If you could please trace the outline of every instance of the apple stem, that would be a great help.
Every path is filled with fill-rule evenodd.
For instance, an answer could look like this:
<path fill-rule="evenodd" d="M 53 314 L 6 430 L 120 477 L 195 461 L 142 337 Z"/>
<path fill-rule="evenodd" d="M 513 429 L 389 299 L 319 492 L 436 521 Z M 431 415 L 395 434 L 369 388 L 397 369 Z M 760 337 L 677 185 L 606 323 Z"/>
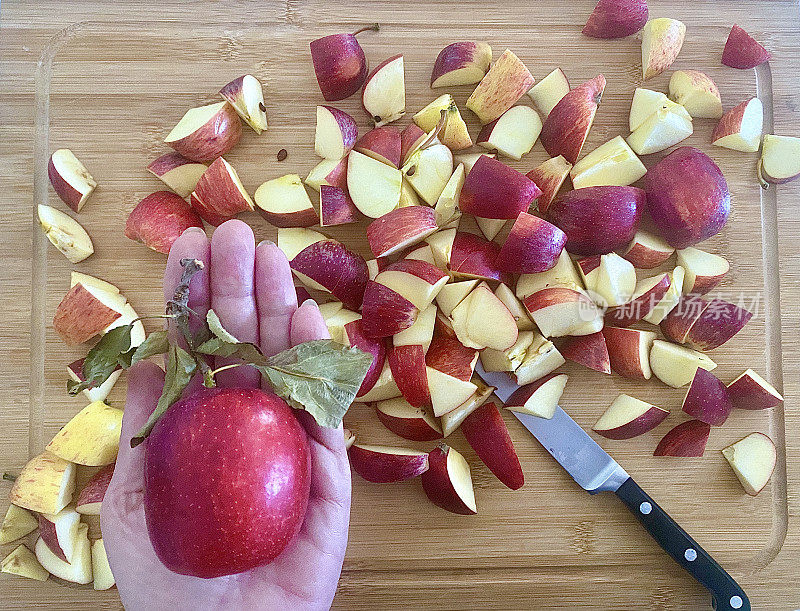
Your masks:
<path fill-rule="evenodd" d="M 440 112 L 440 119 L 437 125 L 423 142 L 419 146 L 416 150 L 423 150 L 433 145 L 439 134 L 444 129 L 447 119 L 447 110 L 443 109 Z"/>
<path fill-rule="evenodd" d="M 17 476 L 15 476 L 9 473 L 5 472 L 4 472 L 2 476 L 2 479 L 7 481 L 14 482 L 17 480 Z"/>
<path fill-rule="evenodd" d="M 378 32 L 380 29 L 379 23 L 375 23 L 368 26 L 363 27 L 359 29 L 352 33 L 353 37 L 365 31 L 373 31 Z"/>
<path fill-rule="evenodd" d="M 247 364 L 245 363 L 235 363 L 222 366 L 214 370 L 208 369 L 204 372 L 204 385 L 209 388 L 214 388 L 216 385 L 215 378 L 216 374 L 220 372 L 238 367 Z"/>
<path fill-rule="evenodd" d="M 763 159 L 759 159 L 757 166 L 757 177 L 761 187 L 764 190 L 768 190 L 770 186 L 768 182 L 763 178 L 763 169 L 762 167 L 763 163 Z"/>

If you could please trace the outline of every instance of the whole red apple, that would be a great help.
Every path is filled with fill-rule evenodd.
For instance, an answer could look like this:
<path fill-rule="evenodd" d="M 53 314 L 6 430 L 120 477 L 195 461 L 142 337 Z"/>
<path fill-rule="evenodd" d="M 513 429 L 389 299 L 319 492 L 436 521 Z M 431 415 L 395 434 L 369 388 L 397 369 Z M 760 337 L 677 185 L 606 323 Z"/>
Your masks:
<path fill-rule="evenodd" d="M 238 573 L 269 563 L 282 552 L 298 532 L 304 520 L 310 491 L 311 459 L 306 433 L 285 401 L 276 395 L 259 389 L 216 388 L 202 390 L 174 404 L 158 421 L 146 443 L 144 505 L 148 532 L 156 554 L 166 567 L 177 573 L 208 578 Z"/>

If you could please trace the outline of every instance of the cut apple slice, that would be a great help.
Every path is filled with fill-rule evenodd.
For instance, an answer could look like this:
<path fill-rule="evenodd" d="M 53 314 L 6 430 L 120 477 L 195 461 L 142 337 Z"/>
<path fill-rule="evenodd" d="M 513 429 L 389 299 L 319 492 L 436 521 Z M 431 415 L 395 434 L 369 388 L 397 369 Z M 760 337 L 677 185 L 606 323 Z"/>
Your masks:
<path fill-rule="evenodd" d="M 79 283 L 72 287 L 62 299 L 57 308 L 53 320 L 53 328 L 68 346 L 82 343 L 101 333 L 116 320 L 122 316 L 121 311 L 125 303 L 125 298 L 118 294 L 107 293 L 91 285 L 86 285 Z"/>
<path fill-rule="evenodd" d="M 321 193 L 321 185 L 328 185 L 337 187 L 345 191 L 347 190 L 347 177 L 348 157 L 338 160 L 328 159 L 324 159 L 317 164 L 309 173 L 304 182 L 308 186 Z"/>
<path fill-rule="evenodd" d="M 784 399 L 782 395 L 767 381 L 752 369 L 748 369 L 727 385 L 728 393 L 734 408 L 752 410 L 768 409 L 782 404 Z"/>
<path fill-rule="evenodd" d="M 455 338 L 438 336 L 433 339 L 425 357 L 428 366 L 450 376 L 466 382 L 471 381 L 479 353 L 474 349 L 466 347 Z"/>
<path fill-rule="evenodd" d="M 604 336 L 602 332 L 593 333 L 569 338 L 560 346 L 560 352 L 564 358 L 572 361 L 591 369 L 607 374 L 611 374 L 611 367 L 609 355 Z"/>
<path fill-rule="evenodd" d="M 582 335 L 594 333 L 600 331 L 603 326 L 602 313 L 588 295 L 576 286 L 562 285 L 557 285 L 544 288 L 524 298 L 523 303 L 542 334 L 546 337 L 555 337 L 567 335 Z"/>
<path fill-rule="evenodd" d="M 434 209 L 422 206 L 412 206 L 393 210 L 372 221 L 368 226 L 366 231 L 371 250 L 376 257 L 384 257 L 394 254 L 422 241 L 438 229 L 435 218 Z"/>
<path fill-rule="evenodd" d="M 570 174 L 574 189 L 600 185 L 608 185 L 627 186 L 637 181 L 645 175 L 647 170 L 630 147 L 621 136 L 617 136 L 586 155 L 571 169 Z"/>
<path fill-rule="evenodd" d="M 479 457 L 489 469 L 504 485 L 513 490 L 521 488 L 524 483 L 524 475 L 510 435 L 501 413 L 494 401 L 488 401 L 476 409 L 466 417 L 461 425 L 461 429 L 467 441 Z"/>
<path fill-rule="evenodd" d="M 612 372 L 627 378 L 650 380 L 652 373 L 650 362 L 651 349 L 657 336 L 655 332 L 617 327 L 605 326 L 602 332 L 605 338 Z"/>
<path fill-rule="evenodd" d="M 690 420 L 676 426 L 666 433 L 657 446 L 653 454 L 655 456 L 694 457 L 702 457 L 710 434 L 710 425 L 699 420 Z"/>
<path fill-rule="evenodd" d="M 347 175 L 347 185 L 350 196 L 357 208 L 366 216 L 372 218 L 377 218 L 395 209 L 399 204 L 403 175 L 398 169 L 353 150 L 348 156 Z"/>
<path fill-rule="evenodd" d="M 80 522 L 80 516 L 74 507 L 67 507 L 56 514 L 39 514 L 39 534 L 44 542 L 57 557 L 66 562 L 72 562 L 77 533 Z"/>
<path fill-rule="evenodd" d="M 465 172 L 468 174 L 480 157 L 485 157 L 496 158 L 496 153 L 462 153 L 454 155 L 454 164 L 463 164 L 465 167 Z"/>
<path fill-rule="evenodd" d="M 542 121 L 535 110 L 527 106 L 513 106 L 492 122 L 484 125 L 476 140 L 477 145 L 490 150 L 495 150 L 500 154 L 519 161 L 524 155 L 528 154 L 538 138 L 542 128 Z"/>
<path fill-rule="evenodd" d="M 319 105 L 316 109 L 315 153 L 321 157 L 328 159 L 339 160 L 346 156 L 353 147 L 357 139 L 358 131 L 356 122 L 350 114 L 330 106 Z"/>
<path fill-rule="evenodd" d="M 79 514 L 86 515 L 94 515 L 99 516 L 101 508 L 102 502 L 113 475 L 115 465 L 111 464 L 102 468 L 94 474 L 84 486 L 81 491 L 76 502 L 76 509 Z"/>
<path fill-rule="evenodd" d="M 453 246 L 457 232 L 456 228 L 443 228 L 426 238 L 426 243 L 430 245 L 435 264 L 441 269 L 447 270 L 450 264 L 451 257 Z"/>
<path fill-rule="evenodd" d="M 563 250 L 555 266 L 544 272 L 533 274 L 522 274 L 519 278 L 515 289 L 515 293 L 519 299 L 523 299 L 543 288 L 556 285 L 573 285 L 579 288 L 583 289 L 583 283 L 573 262 L 566 250 Z"/>
<path fill-rule="evenodd" d="M 674 62 L 680 52 L 686 32 L 686 25 L 676 19 L 664 18 L 657 18 L 647 21 L 642 30 L 641 59 L 642 63 L 643 79 L 647 80 L 660 74 Z"/>
<path fill-rule="evenodd" d="M 611 324 L 622 326 L 628 326 L 642 319 L 653 310 L 658 303 L 664 298 L 671 285 L 670 274 L 664 273 L 656 276 L 641 279 L 637 282 L 632 298 L 627 303 L 609 310 L 606 314 L 606 321 Z"/>
<path fill-rule="evenodd" d="M 388 337 L 412 326 L 419 312 L 418 308 L 410 301 L 395 291 L 376 281 L 369 281 L 364 292 L 362 311 L 364 320 L 364 331 L 367 336 L 375 338 Z"/>
<path fill-rule="evenodd" d="M 185 231 L 191 227 L 204 228 L 202 219 L 195 209 L 181 197 L 175 193 L 167 191 L 159 191 L 149 195 L 142 199 L 128 216 L 125 226 L 125 236 L 163 254 L 167 254 L 175 240 Z"/>
<path fill-rule="evenodd" d="M 442 425 L 443 436 L 446 437 L 457 429 L 468 415 L 485 403 L 492 395 L 495 389 L 494 387 L 488 386 L 481 380 L 476 377 L 474 381 L 478 388 L 474 394 L 465 402 L 453 410 L 445 414 L 440 418 Z"/>
<path fill-rule="evenodd" d="M 711 78 L 705 73 L 695 70 L 678 70 L 672 73 L 669 84 L 669 97 L 674 101 L 684 107 L 693 118 L 720 118 L 723 114 L 723 109 L 718 88 Z"/>
<path fill-rule="evenodd" d="M 491 47 L 487 44 L 482 42 L 471 42 L 465 41 L 452 43 L 440 51 L 435 62 L 432 70 L 430 87 L 434 88 L 473 84 L 477 83 L 482 79 L 489 67 L 492 57 Z"/>
<path fill-rule="evenodd" d="M 147 170 L 155 176 L 182 198 L 187 198 L 194 189 L 200 177 L 207 169 L 206 165 L 188 159 L 176 152 L 170 152 L 157 158 L 147 166 Z"/>
<path fill-rule="evenodd" d="M 648 18 L 648 8 L 645 0 L 599 0 L 581 32 L 587 36 L 604 39 L 613 39 L 626 37 L 636 33 L 642 29 Z"/>
<path fill-rule="evenodd" d="M 67 422 L 46 446 L 45 450 L 64 460 L 77 464 L 89 466 L 104 466 L 115 461 L 118 449 L 122 418 L 122 410 L 107 405 L 98 401 L 88 405 Z"/>
<path fill-rule="evenodd" d="M 211 164 L 198 181 L 193 192 L 193 202 L 197 208 L 197 203 L 201 204 L 198 210 L 202 217 L 204 211 L 210 211 L 212 217 L 219 217 L 230 218 L 241 212 L 254 210 L 253 202 L 242 183 L 235 169 L 223 158 L 219 157 Z"/>
<path fill-rule="evenodd" d="M 439 227 L 442 227 L 448 223 L 454 218 L 458 211 L 458 205 L 460 194 L 464 184 L 466 175 L 464 165 L 460 164 L 456 167 L 437 200 L 435 206 L 435 212 L 436 222 Z"/>
<path fill-rule="evenodd" d="M 469 381 L 465 381 L 429 366 L 426 368 L 428 384 L 434 415 L 438 417 L 456 408 L 470 398 L 477 389 L 476 385 Z"/>
<path fill-rule="evenodd" d="M 51 207 L 39 204 L 37 208 L 39 222 L 49 241 L 72 263 L 77 263 L 89 257 L 94 251 L 92 242 L 87 232 L 78 222 L 63 212 Z"/>
<path fill-rule="evenodd" d="M 428 453 L 405 448 L 371 445 L 364 445 L 356 443 L 349 448 L 348 453 L 353 470 L 365 480 L 376 483 L 391 483 L 414 478 L 427 471 L 429 467 Z"/>
<path fill-rule="evenodd" d="M 232 105 L 227 102 L 222 102 L 191 109 L 187 111 L 178 123 L 163 141 L 186 158 L 199 162 L 209 162 L 227 153 L 239 142 L 242 131 L 241 122 L 236 111 Z"/>
<path fill-rule="evenodd" d="M 686 345 L 697 350 L 706 351 L 716 348 L 727 342 L 739 332 L 745 326 L 752 316 L 752 313 L 734 304 L 721 299 L 711 299 L 707 304 L 698 318 L 694 321 L 684 339 Z"/>
<path fill-rule="evenodd" d="M 390 123 L 402 117 L 405 113 L 405 96 L 404 63 L 402 55 L 396 55 L 382 62 L 367 76 L 362 93 L 362 105 L 367 114 L 371 117 L 377 127 Z"/>
<path fill-rule="evenodd" d="M 723 449 L 722 453 L 730 465 L 746 492 L 750 495 L 755 496 L 765 487 L 772 475 L 777 459 L 777 452 L 774 444 L 768 436 L 758 432 L 754 432 L 735 443 Z"/>
<path fill-rule="evenodd" d="M 509 219 L 494 219 L 479 217 L 474 217 L 477 225 L 483 235 L 487 240 L 492 241 L 503 229 L 509 222 Z"/>
<path fill-rule="evenodd" d="M 454 308 L 465 299 L 470 292 L 477 286 L 479 280 L 473 279 L 444 285 L 436 296 L 436 302 L 439 308 L 445 316 L 449 316 Z"/>
<path fill-rule="evenodd" d="M 630 135 L 627 140 L 633 151 L 640 155 L 650 154 L 664 150 L 676 144 L 689 137 L 693 132 L 693 126 L 691 120 L 683 115 L 666 108 L 661 108 L 644 120 Z"/>
<path fill-rule="evenodd" d="M 334 34 L 315 39 L 310 44 L 310 51 L 316 78 L 325 101 L 336 101 L 346 99 L 358 91 L 363 85 L 368 72 L 365 54 L 356 37 L 360 33 L 367 30 L 378 31 L 378 23 L 360 29 L 353 33 Z"/>
<path fill-rule="evenodd" d="M 535 183 L 524 175 L 496 159 L 484 156 L 479 158 L 467 176 L 459 198 L 459 208 L 463 212 L 486 218 L 505 219 L 514 219 L 522 212 L 526 212 L 532 203 L 541 193 Z"/>
<path fill-rule="evenodd" d="M 388 351 L 387 358 L 394 379 L 404 399 L 412 406 L 417 408 L 430 405 L 431 401 L 427 378 L 425 352 L 422 345 L 392 346 Z"/>
<path fill-rule="evenodd" d="M 431 264 L 421 260 L 403 259 L 387 267 L 377 275 L 375 281 L 393 290 L 412 303 L 420 310 L 426 309 L 431 303 L 448 279 L 447 274 Z"/>
<path fill-rule="evenodd" d="M 710 371 L 716 368 L 717 364 L 706 355 L 688 348 L 662 340 L 655 340 L 650 351 L 650 367 L 658 379 L 672 387 L 679 388 L 691 382 L 698 368 L 702 368 Z"/>
<path fill-rule="evenodd" d="M 326 227 L 347 224 L 357 221 L 357 210 L 354 204 L 345 190 L 338 187 L 327 185 L 320 185 L 320 227 Z"/>
<path fill-rule="evenodd" d="M 414 123 L 411 123 L 404 128 L 400 134 L 401 144 L 401 161 L 399 165 L 405 164 L 410 154 L 418 150 L 420 146 L 428 137 L 427 133 Z"/>
<path fill-rule="evenodd" d="M 765 134 L 763 138 L 762 154 L 758 167 L 758 174 L 764 188 L 768 187 L 768 183 L 780 184 L 796 179 L 800 174 L 800 138 L 794 137 Z"/>
<path fill-rule="evenodd" d="M 484 124 L 489 123 L 499 117 L 516 103 L 534 84 L 535 80 L 523 62 L 507 48 L 495 62 L 480 82 L 468 99 L 466 105 L 478 118 Z"/>
<path fill-rule="evenodd" d="M 43 452 L 28 461 L 21 471 L 13 485 L 9 496 L 11 503 L 35 512 L 55 514 L 65 508 L 71 500 L 75 487 L 75 465 L 48 452 Z"/>
<path fill-rule="evenodd" d="M 256 209 L 266 221 L 277 227 L 305 227 L 317 224 L 319 216 L 311 201 L 299 175 L 295 174 L 289 174 L 262 183 L 255 192 Z"/>
<path fill-rule="evenodd" d="M 19 506 L 11 504 L 8 509 L 4 517 L 0 531 L 0 544 L 7 544 L 21 538 L 34 531 L 38 526 L 38 520 L 33 514 Z"/>
<path fill-rule="evenodd" d="M 26 546 L 21 544 L 5 557 L 0 564 L 0 572 L 21 576 L 40 581 L 46 581 L 49 576 L 49 572 L 43 568 L 35 556 Z"/>
<path fill-rule="evenodd" d="M 428 133 L 435 129 L 440 121 L 441 113 L 445 113 L 444 125 L 439 133 L 439 141 L 453 151 L 462 150 L 471 147 L 473 143 L 465 123 L 451 94 L 444 94 L 429 104 L 413 116 L 413 121 L 424 131 Z"/>
<path fill-rule="evenodd" d="M 362 304 L 369 275 L 365 259 L 359 255 L 350 251 L 342 244 L 334 240 L 325 239 L 315 241 L 303 249 L 290 260 L 290 266 L 297 277 L 310 288 L 329 292 L 350 309 L 358 309 Z"/>
<path fill-rule="evenodd" d="M 453 513 L 464 515 L 472 515 L 477 513 L 474 493 L 469 464 L 459 452 L 444 444 L 429 453 L 430 469 L 422 475 L 421 480 L 425 493 L 432 502 L 439 507 Z"/>
<path fill-rule="evenodd" d="M 401 160 L 401 134 L 399 130 L 392 126 L 375 127 L 368 132 L 355 143 L 354 150 L 370 157 L 376 160 L 396 168 L 400 166 Z"/>
<path fill-rule="evenodd" d="M 733 408 L 727 389 L 723 383 L 711 373 L 702 368 L 698 368 L 683 402 L 682 410 L 690 416 L 714 426 L 721 426 L 726 420 Z"/>
<path fill-rule="evenodd" d="M 763 127 L 763 106 L 759 98 L 753 97 L 741 103 L 724 114 L 713 131 L 711 140 L 713 145 L 745 152 L 758 152 L 761 143 Z"/>
<path fill-rule="evenodd" d="M 573 166 L 561 155 L 547 160 L 526 174 L 526 176 L 534 182 L 541 191 L 537 201 L 538 210 L 543 214 L 545 214 L 549 205 L 556 197 L 564 181 Z"/>
<path fill-rule="evenodd" d="M 521 365 L 525 358 L 528 349 L 534 341 L 534 335 L 533 331 L 521 331 L 515 344 L 510 348 L 503 351 L 486 348 L 480 352 L 480 360 L 485 371 L 502 371 L 513 372 Z"/>
<path fill-rule="evenodd" d="M 626 259 L 631 262 L 634 267 L 640 269 L 651 269 L 657 267 L 669 259 L 675 249 L 660 237 L 645 231 L 639 230 L 635 235 L 631 242 L 624 251 L 622 256 Z M 686 268 L 681 262 L 679 257 L 678 264 Z"/>
<path fill-rule="evenodd" d="M 266 109 L 264 104 L 263 89 L 261 84 L 256 77 L 247 74 L 232 81 L 223 87 L 219 93 L 226 101 L 230 103 L 239 115 L 258 135 L 268 128 L 267 122 Z"/>
<path fill-rule="evenodd" d="M 658 110 L 665 109 L 676 113 L 691 121 L 691 117 L 684 107 L 668 98 L 664 93 L 643 88 L 636 88 L 633 96 L 629 114 L 629 130 L 633 132 Z"/>
<path fill-rule="evenodd" d="M 546 118 L 555 106 L 570 90 L 570 84 L 565 74 L 560 68 L 556 68 L 532 87 L 527 93 L 541 114 Z"/>
<path fill-rule="evenodd" d="M 384 368 L 376 383 L 368 393 L 359 398 L 359 402 L 367 403 L 400 397 L 401 393 L 396 383 L 393 378 L 389 364 L 385 363 Z"/>
<path fill-rule="evenodd" d="M 562 252 L 567 241 L 567 236 L 561 229 L 539 217 L 523 212 L 517 217 L 496 259 L 496 264 L 502 271 L 519 274 L 526 273 L 538 273 L 553 268 Z"/>
<path fill-rule="evenodd" d="M 722 55 L 722 64 L 731 67 L 741 69 L 751 69 L 771 59 L 771 54 L 759 43 L 754 39 L 742 28 L 734 23 L 728 36 Z"/>
<path fill-rule="evenodd" d="M 97 591 L 107 590 L 115 585 L 115 579 L 111 570 L 102 537 L 94 541 L 91 546 L 92 571 L 93 575 L 93 589 Z"/>
<path fill-rule="evenodd" d="M 51 184 L 57 195 L 75 212 L 79 212 L 93 191 L 97 187 L 97 183 L 70 149 L 58 149 L 51 156 L 48 163 L 48 176 Z"/>
<path fill-rule="evenodd" d="M 453 321 L 454 329 L 462 342 L 473 347 L 488 348 L 499 350 L 505 350 L 511 347 L 517 341 L 518 331 L 515 319 L 504 303 L 497 298 L 488 286 L 479 286 L 451 312 L 451 317 Z M 462 339 L 460 329 L 467 336 Z"/>
<path fill-rule="evenodd" d="M 645 433 L 653 429 L 666 419 L 670 412 L 625 394 L 621 394 L 601 416 L 592 428 L 596 433 L 604 437 L 617 440 L 630 439 Z"/>
<path fill-rule="evenodd" d="M 520 386 L 534 382 L 551 373 L 564 364 L 565 360 L 553 343 L 540 335 L 535 334 L 532 343 L 527 349 L 524 361 L 517 367 L 513 374 L 514 379 Z"/>
<path fill-rule="evenodd" d="M 677 259 L 678 265 L 684 269 L 684 281 L 682 290 L 683 294 L 694 294 L 701 295 L 706 293 L 716 286 L 728 272 L 730 268 L 728 261 L 721 256 L 703 251 L 693 247 L 689 247 L 678 251 Z"/>
<path fill-rule="evenodd" d="M 35 546 L 36 558 L 47 571 L 55 576 L 70 582 L 81 584 L 91 583 L 93 577 L 91 559 L 91 549 L 88 537 L 88 525 L 80 523 L 76 536 L 72 561 L 68 563 L 52 552 L 42 538 L 38 539 Z"/>
<path fill-rule="evenodd" d="M 375 406 L 378 419 L 391 431 L 401 437 L 415 441 L 430 441 L 442 438 L 442 430 L 437 420 L 425 410 L 419 407 L 415 407 L 402 398 L 396 398 L 377 402 Z"/>
<path fill-rule="evenodd" d="M 454 277 L 461 279 L 504 280 L 504 275 L 497 265 L 496 260 L 500 250 L 500 246 L 471 233 L 465 232 L 455 232 L 452 243 L 449 260 L 449 268 Z"/>
<path fill-rule="evenodd" d="M 432 341 L 437 312 L 436 305 L 431 304 L 419 313 L 412 326 L 392 336 L 393 346 L 415 345 L 420 345 L 426 353 Z"/>
<path fill-rule="evenodd" d="M 366 337 L 363 328 L 363 321 L 360 319 L 345 324 L 343 328 L 343 338 L 348 346 L 356 347 L 363 352 L 372 356 L 372 362 L 364 378 L 357 394 L 357 397 L 363 396 L 372 389 L 381 373 L 386 359 L 386 348 L 385 343 L 381 340 Z"/>
<path fill-rule="evenodd" d="M 520 331 L 531 331 L 536 328 L 521 302 L 514 294 L 508 286 L 504 283 L 500 283 L 495 290 L 495 294 L 500 300 L 509 310 L 517 322 L 517 326 Z"/>
<path fill-rule="evenodd" d="M 577 260 L 577 267 L 583 277 L 584 285 L 588 293 L 600 307 L 615 307 L 629 302 L 635 293 L 636 285 L 636 273 L 632 264 L 614 252 L 602 255 L 598 255 Z"/>
<path fill-rule="evenodd" d="M 449 148 L 437 141 L 430 145 L 410 153 L 401 170 L 404 178 L 427 204 L 431 206 L 435 205 L 442 193 L 453 173 L 453 156 Z"/>
<path fill-rule="evenodd" d="M 548 419 L 552 419 L 568 379 L 567 374 L 550 374 L 534 382 L 522 386 L 513 393 L 505 403 L 505 407 L 509 410 Z"/>

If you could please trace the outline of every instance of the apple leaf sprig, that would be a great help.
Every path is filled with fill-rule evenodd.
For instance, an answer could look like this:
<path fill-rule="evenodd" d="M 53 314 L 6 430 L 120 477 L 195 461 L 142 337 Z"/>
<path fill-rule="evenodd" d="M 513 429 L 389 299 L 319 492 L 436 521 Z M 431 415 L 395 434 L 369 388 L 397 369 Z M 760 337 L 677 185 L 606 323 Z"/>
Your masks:
<path fill-rule="evenodd" d="M 316 340 L 301 344 L 270 357 L 265 356 L 256 344 L 241 342 L 225 329 L 216 313 L 210 309 L 205 319 L 189 307 L 189 284 L 192 277 L 204 267 L 197 259 L 182 259 L 183 273 L 173 297 L 166 306 L 166 315 L 158 317 L 172 320 L 185 342 L 185 348 L 171 340 L 166 330 L 153 332 L 137 347 L 131 347 L 131 333 L 134 322 L 113 329 L 104 335 L 85 357 L 82 370 L 83 381 L 68 381 L 67 389 L 70 396 L 100 385 L 119 367 L 126 369 L 146 358 L 166 353 L 165 383 L 157 405 L 144 427 L 130 440 L 132 448 L 141 443 L 149 435 L 159 418 L 179 399 L 195 375 L 200 374 L 206 387 L 214 388 L 216 372 L 247 364 L 258 370 L 277 394 L 293 407 L 309 412 L 320 426 L 334 428 L 338 426 L 354 399 L 372 362 L 372 356 L 354 347 L 347 347 L 330 340 Z M 211 356 L 239 358 L 239 362 L 212 369 L 209 362 Z M 192 332 L 190 322 L 195 322 L 198 328 Z"/>

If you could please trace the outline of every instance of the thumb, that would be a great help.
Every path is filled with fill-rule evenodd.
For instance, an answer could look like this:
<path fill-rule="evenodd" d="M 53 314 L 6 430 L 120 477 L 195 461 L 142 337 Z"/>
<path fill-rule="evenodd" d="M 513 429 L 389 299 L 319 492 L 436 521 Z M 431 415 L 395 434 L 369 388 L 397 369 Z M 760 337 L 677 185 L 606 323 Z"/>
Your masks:
<path fill-rule="evenodd" d="M 129 442 L 144 425 L 154 410 L 161 394 L 164 381 L 164 372 L 152 362 L 140 362 L 129 369 L 128 376 L 128 390 L 122 425 L 118 455 L 113 477 L 114 484 L 119 486 L 124 492 L 138 492 L 144 488 L 144 443 L 132 449 Z"/>

